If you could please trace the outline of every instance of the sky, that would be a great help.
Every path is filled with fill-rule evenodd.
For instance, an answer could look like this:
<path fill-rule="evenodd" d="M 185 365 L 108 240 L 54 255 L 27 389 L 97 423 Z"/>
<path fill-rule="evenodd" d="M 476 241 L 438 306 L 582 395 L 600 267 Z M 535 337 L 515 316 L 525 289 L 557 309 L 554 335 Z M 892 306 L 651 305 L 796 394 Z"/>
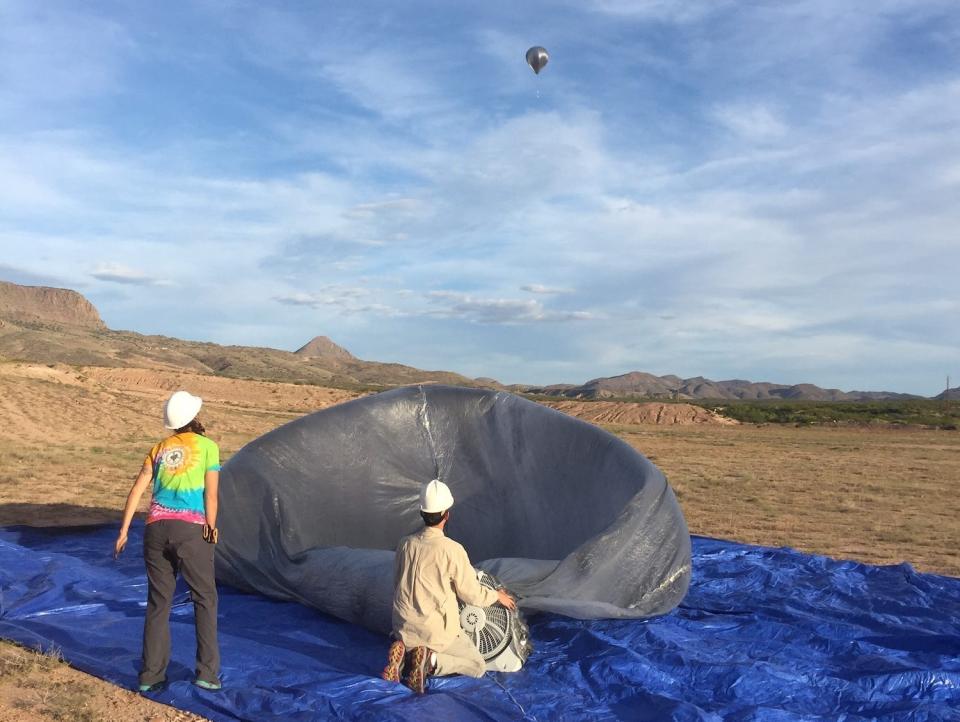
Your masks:
<path fill-rule="evenodd" d="M 960 374 L 960 8 L 956 0 L 553 0 L 549 2 L 282 2 L 195 0 L 172 3 L 0 0 L 0 280 L 72 288 L 87 296 L 111 328 L 221 343 L 293 349 L 324 334 L 362 358 L 530 384 L 575 383 L 631 371 L 935 395 Z M 551 60 L 538 76 L 523 62 L 526 49 L 545 46 Z"/>

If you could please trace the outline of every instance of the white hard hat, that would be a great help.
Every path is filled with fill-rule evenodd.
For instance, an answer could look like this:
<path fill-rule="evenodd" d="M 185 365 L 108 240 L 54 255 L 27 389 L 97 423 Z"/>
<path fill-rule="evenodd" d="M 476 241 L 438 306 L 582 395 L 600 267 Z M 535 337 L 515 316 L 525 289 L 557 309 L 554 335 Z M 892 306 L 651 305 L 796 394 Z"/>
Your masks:
<path fill-rule="evenodd" d="M 437 478 L 423 485 L 420 495 L 420 508 L 422 512 L 431 513 L 441 513 L 449 509 L 454 504 L 454 499 L 448 486 Z"/>
<path fill-rule="evenodd" d="M 202 399 L 183 390 L 173 393 L 166 403 L 164 409 L 164 427 L 168 429 L 179 429 L 190 423 L 196 416 L 202 405 Z"/>

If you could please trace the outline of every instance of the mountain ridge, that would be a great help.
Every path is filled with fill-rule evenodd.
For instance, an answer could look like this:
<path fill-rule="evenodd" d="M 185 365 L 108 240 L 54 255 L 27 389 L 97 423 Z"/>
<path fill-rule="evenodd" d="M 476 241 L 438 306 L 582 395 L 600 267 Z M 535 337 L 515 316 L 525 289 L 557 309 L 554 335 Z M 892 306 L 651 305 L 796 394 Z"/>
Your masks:
<path fill-rule="evenodd" d="M 91 303 L 80 294 L 68 289 L 54 289 L 2 282 L 4 287 L 0 287 L 0 359 L 81 366 L 135 367 L 187 371 L 229 377 L 312 384 L 362 390 L 420 383 L 440 383 L 465 386 L 491 386 L 502 389 L 500 384 L 479 383 L 462 375 L 446 371 L 423 370 L 401 364 L 360 360 L 325 336 L 316 336 L 297 352 L 263 347 L 226 345 L 108 329 Z"/>
<path fill-rule="evenodd" d="M 639 371 L 632 371 L 617 376 L 596 378 L 579 385 L 562 384 L 539 387 L 527 387 L 527 393 L 581 399 L 662 399 L 685 400 L 696 399 L 763 400 L 768 399 L 826 401 L 862 401 L 892 399 L 921 399 L 926 397 L 887 391 L 844 391 L 837 389 L 825 389 L 810 383 L 792 384 L 779 384 L 768 382 L 754 382 L 738 379 L 716 381 L 700 376 L 685 379 L 672 375 L 659 376 Z"/>
<path fill-rule="evenodd" d="M 224 346 L 208 342 L 182 340 L 171 337 L 112 330 L 106 326 L 93 304 L 77 291 L 39 286 L 24 286 L 0 280 L 0 357 L 12 360 L 106 366 L 137 366 L 184 370 L 234 377 L 340 386 L 347 388 L 380 387 L 418 383 L 437 383 L 505 389 L 528 394 L 586 400 L 602 399 L 705 400 L 767 400 L 862 401 L 892 399 L 921 399 L 926 397 L 886 391 L 845 391 L 821 388 L 811 383 L 781 384 L 734 379 L 716 381 L 700 376 L 684 379 L 672 374 L 660 376 L 637 370 L 614 376 L 595 378 L 581 384 L 505 385 L 489 377 L 470 378 L 450 371 L 417 369 L 404 364 L 361 360 L 326 336 L 318 335 L 295 351 L 249 346 Z M 960 389 L 955 389 L 949 397 L 960 397 Z"/>

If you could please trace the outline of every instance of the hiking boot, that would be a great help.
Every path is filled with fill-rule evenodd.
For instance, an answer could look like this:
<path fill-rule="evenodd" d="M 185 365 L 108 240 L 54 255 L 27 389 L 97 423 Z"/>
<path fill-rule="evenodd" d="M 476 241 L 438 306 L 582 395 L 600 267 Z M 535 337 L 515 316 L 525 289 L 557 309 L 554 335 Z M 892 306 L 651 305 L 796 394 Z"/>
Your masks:
<path fill-rule="evenodd" d="M 407 660 L 408 672 L 404 684 L 417 694 L 423 694 L 426 690 L 428 677 L 432 674 L 435 668 L 435 654 L 427 647 L 418 646 L 411 651 Z"/>
<path fill-rule="evenodd" d="M 387 660 L 387 664 L 382 673 L 381 678 L 387 681 L 396 683 L 400 682 L 404 667 L 406 649 L 404 643 L 400 640 L 395 640 L 391 645 L 388 651 Z"/>

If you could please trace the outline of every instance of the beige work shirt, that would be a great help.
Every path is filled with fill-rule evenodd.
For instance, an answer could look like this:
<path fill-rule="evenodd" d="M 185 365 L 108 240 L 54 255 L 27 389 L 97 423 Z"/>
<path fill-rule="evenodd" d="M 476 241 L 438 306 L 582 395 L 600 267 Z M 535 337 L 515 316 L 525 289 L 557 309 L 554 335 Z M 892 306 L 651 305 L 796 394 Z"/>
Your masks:
<path fill-rule="evenodd" d="M 445 536 L 442 530 L 427 526 L 421 531 L 404 538 L 397 548 L 395 564 L 395 590 L 392 614 L 394 634 L 408 647 L 425 646 L 435 651 L 442 651 L 451 644 L 460 631 L 458 597 L 468 604 L 487 607 L 498 600 L 497 591 L 482 586 L 463 546 Z"/>

